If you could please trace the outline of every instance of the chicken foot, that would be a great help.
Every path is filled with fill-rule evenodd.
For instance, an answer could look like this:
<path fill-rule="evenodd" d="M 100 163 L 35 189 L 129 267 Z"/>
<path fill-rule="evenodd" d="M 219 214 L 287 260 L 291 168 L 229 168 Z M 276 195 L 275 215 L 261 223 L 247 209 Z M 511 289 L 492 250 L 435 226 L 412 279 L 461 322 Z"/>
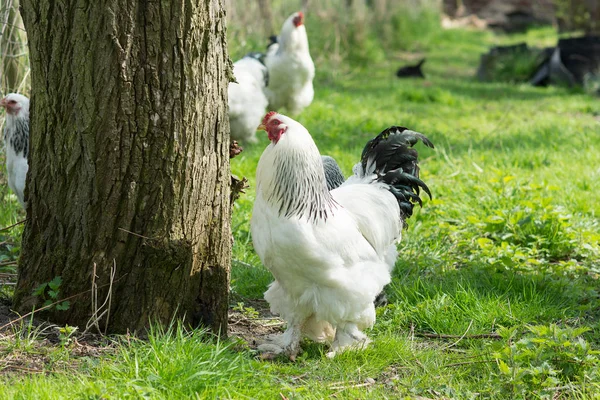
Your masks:
<path fill-rule="evenodd" d="M 366 348 L 371 341 L 366 334 L 359 330 L 355 323 L 345 323 L 338 326 L 336 331 L 335 338 L 331 346 L 331 350 L 327 354 L 327 358 L 332 358 L 337 354 L 345 350 L 350 349 L 362 350 Z"/>
<path fill-rule="evenodd" d="M 272 335 L 266 339 L 266 342 L 258 346 L 258 351 L 262 353 L 264 358 L 271 358 L 274 356 L 281 354 L 288 356 L 290 360 L 295 361 L 296 356 L 300 351 L 300 341 L 302 337 L 301 328 L 301 324 L 289 324 L 287 330 L 282 334 L 276 335 Z"/>

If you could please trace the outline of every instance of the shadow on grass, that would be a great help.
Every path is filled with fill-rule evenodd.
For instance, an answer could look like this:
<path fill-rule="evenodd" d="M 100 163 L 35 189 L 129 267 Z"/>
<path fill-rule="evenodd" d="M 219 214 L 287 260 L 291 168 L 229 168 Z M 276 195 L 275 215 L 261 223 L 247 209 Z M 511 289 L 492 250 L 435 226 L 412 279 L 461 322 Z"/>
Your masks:
<path fill-rule="evenodd" d="M 436 80 L 436 85 L 456 95 L 469 98 L 476 101 L 486 100 L 493 101 L 539 101 L 551 96 L 568 96 L 571 94 L 579 94 L 580 92 L 574 91 L 555 92 L 551 92 L 550 89 L 530 87 L 525 84 L 489 83 L 481 82 L 474 80 L 460 80 L 451 79 L 447 80 Z"/>
<path fill-rule="evenodd" d="M 524 273 L 484 264 L 476 264 L 458 267 L 447 271 L 440 271 L 421 268 L 414 262 L 401 261 L 397 264 L 392 284 L 386 290 L 390 302 L 402 310 L 402 317 L 395 320 L 407 330 L 412 325 L 415 330 L 461 335 L 471 323 L 473 326 L 469 333 L 485 333 L 493 330 L 497 325 L 510 326 L 517 326 L 525 324 L 545 324 L 559 321 L 573 323 L 585 317 L 587 326 L 598 321 L 598 311 L 600 304 L 596 291 L 586 277 L 571 280 L 566 278 L 549 274 Z M 418 265 L 435 265 L 439 260 L 429 261 L 425 258 L 418 261 Z"/>

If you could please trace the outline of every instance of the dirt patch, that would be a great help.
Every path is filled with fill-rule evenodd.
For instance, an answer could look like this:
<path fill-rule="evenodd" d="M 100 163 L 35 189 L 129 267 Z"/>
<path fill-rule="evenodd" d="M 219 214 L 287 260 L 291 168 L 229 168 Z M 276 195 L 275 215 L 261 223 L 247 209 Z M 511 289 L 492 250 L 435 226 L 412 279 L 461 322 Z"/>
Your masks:
<path fill-rule="evenodd" d="M 110 337 L 96 334 L 82 333 L 75 331 L 70 337 L 64 328 L 30 316 L 22 317 L 12 312 L 10 300 L 6 298 L 0 298 L 0 376 L 14 376 L 26 374 L 46 374 L 76 370 L 80 368 L 85 358 L 98 358 L 115 352 L 117 341 Z M 255 348 L 270 335 L 282 332 L 285 327 L 285 322 L 270 312 L 266 301 L 244 299 L 244 303 L 229 309 L 229 337 L 241 339 L 249 348 Z"/>
<path fill-rule="evenodd" d="M 256 348 L 264 339 L 270 335 L 280 333 L 285 329 L 285 322 L 280 318 L 272 314 L 269 309 L 266 301 L 262 300 L 245 300 L 244 307 L 235 307 L 229 311 L 229 316 L 228 320 L 229 328 L 229 336 L 242 339 L 250 348 Z"/>
<path fill-rule="evenodd" d="M 0 327 L 2 327 L 8 324 L 14 319 L 16 318 L 12 315 L 14 315 L 10 309 L 9 305 L 1 303 L 0 304 Z M 3 330 L 0 330 L 0 334 L 3 333 Z"/>
<path fill-rule="evenodd" d="M 74 371 L 79 370 L 84 358 L 96 358 L 114 352 L 114 346 L 107 344 L 99 345 L 92 340 L 90 345 L 85 337 L 71 339 L 68 344 L 58 345 L 47 339 L 20 338 L 17 342 L 14 338 L 8 338 L 0 336 L 0 376 L 9 376 L 27 374 L 48 374 L 57 372 Z"/>
<path fill-rule="evenodd" d="M 11 311 L 10 302 L 6 299 L 0 299 L 0 376 L 7 376 L 27 374 L 42 374 L 79 369 L 83 358 L 97 358 L 115 351 L 115 342 L 105 336 L 74 331 L 70 336 L 64 328 L 35 318 L 27 317 L 21 317 Z"/>

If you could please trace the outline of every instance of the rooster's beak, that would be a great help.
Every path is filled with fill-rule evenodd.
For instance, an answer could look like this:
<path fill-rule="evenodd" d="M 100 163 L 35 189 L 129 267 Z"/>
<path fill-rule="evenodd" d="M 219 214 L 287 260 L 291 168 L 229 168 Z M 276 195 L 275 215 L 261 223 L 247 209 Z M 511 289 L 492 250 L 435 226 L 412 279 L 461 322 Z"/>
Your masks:
<path fill-rule="evenodd" d="M 262 130 L 266 131 L 266 129 L 265 125 L 261 123 L 257 128 L 257 130 Z"/>

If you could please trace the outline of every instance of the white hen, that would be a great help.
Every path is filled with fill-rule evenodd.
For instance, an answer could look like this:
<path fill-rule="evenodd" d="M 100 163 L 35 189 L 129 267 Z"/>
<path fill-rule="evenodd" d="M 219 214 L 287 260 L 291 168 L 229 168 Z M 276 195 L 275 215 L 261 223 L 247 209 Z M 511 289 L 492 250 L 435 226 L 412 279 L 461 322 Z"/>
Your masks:
<path fill-rule="evenodd" d="M 404 219 L 412 214 L 413 202 L 421 203 L 419 196 L 420 186 L 429 194 L 429 189 L 418 177 L 417 152 L 411 148 L 419 139 L 432 148 L 431 142 L 421 134 L 399 127 L 391 127 L 369 142 L 363 151 L 361 160 L 354 168 L 354 175 L 336 190 L 328 191 L 322 159 L 312 137 L 300 123 L 271 111 L 262 121 L 272 143 L 262 153 L 256 172 L 256 196 L 251 223 L 251 231 L 255 249 L 263 263 L 276 278 L 264 295 L 273 312 L 281 315 L 289 324 L 285 333 L 260 346 L 259 350 L 277 354 L 284 353 L 293 359 L 299 350 L 300 339 L 304 336 L 320 341 L 332 341 L 330 356 L 347 347 L 362 347 L 369 342 L 362 330 L 371 326 L 375 320 L 374 300 L 388 282 L 397 256 L 396 243 L 400 240 Z"/>
<path fill-rule="evenodd" d="M 26 176 L 28 169 L 28 163 L 27 159 L 29 150 L 29 99 L 22 95 L 14 93 L 10 93 L 0 101 L 0 106 L 6 108 L 6 115 L 4 131 L 4 140 L 6 156 L 6 162 L 8 178 L 8 184 L 11 189 L 16 195 L 21 205 L 25 208 L 24 193 Z"/>
<path fill-rule="evenodd" d="M 313 81 L 315 69 L 309 50 L 308 40 L 304 23 L 304 16 L 302 12 L 295 12 L 284 23 L 277 39 L 277 44 L 270 45 L 265 58 L 265 63 L 269 73 L 269 84 L 265 90 L 269 103 L 269 108 L 278 110 L 284 108 L 291 114 L 295 115 L 311 104 L 314 96 Z"/>
<path fill-rule="evenodd" d="M 228 94 L 229 116 L 231 136 L 234 139 L 249 142 L 256 142 L 256 130 L 267 107 L 268 101 L 264 92 L 268 77 L 267 68 L 262 62 L 251 54 L 234 63 L 233 70 L 237 83 L 231 82 L 228 88 Z"/>

